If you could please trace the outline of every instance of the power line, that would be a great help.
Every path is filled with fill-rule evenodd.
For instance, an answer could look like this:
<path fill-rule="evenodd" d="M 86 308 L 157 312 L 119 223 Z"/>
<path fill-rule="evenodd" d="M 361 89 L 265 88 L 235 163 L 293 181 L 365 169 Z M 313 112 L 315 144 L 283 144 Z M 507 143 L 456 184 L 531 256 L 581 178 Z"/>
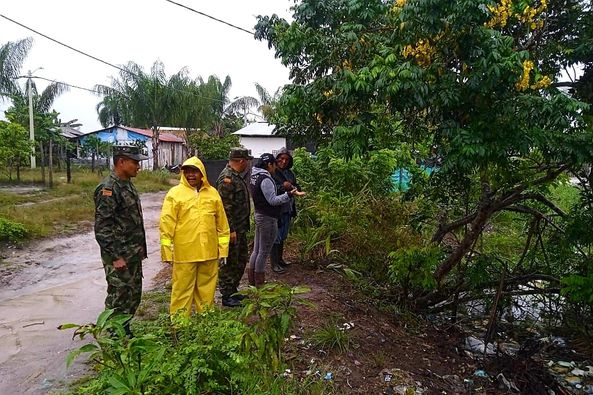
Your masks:
<path fill-rule="evenodd" d="M 98 94 L 101 93 L 96 90 L 91 89 L 78 86 L 61 81 L 59 81 L 39 76 L 33 76 L 30 78 L 34 78 L 43 80 L 47 81 L 61 84 L 70 87 L 82 90 L 88 91 L 92 93 Z"/>
<path fill-rule="evenodd" d="M 247 33 L 251 35 L 252 35 L 256 34 L 253 32 L 230 23 L 207 14 L 200 11 L 194 9 L 190 7 L 176 2 L 171 0 L 164 0 L 166 1 L 173 4 L 186 9 L 203 16 L 213 20 L 231 27 L 236 29 Z"/>
<path fill-rule="evenodd" d="M 133 74 L 131 72 L 111 63 L 89 54 L 83 51 L 79 50 L 61 42 L 42 33 L 25 25 L 10 18 L 0 13 L 0 17 L 1 17 L 24 28 L 37 34 L 47 39 L 67 48 L 90 58 L 97 61 L 117 69 L 121 71 Z"/>
<path fill-rule="evenodd" d="M 121 71 L 132 75 L 136 77 L 141 77 L 137 74 L 124 68 L 118 66 L 82 51 L 40 32 L 2 14 L 0 14 L 1 17 L 41 36 L 45 38 L 69 49 L 83 55 Z M 173 90 L 184 93 L 189 93 L 196 97 L 218 102 L 224 103 L 224 100 L 200 95 L 195 93 L 173 88 Z M 205 14 L 203 15 L 238 29 L 253 34 L 251 32 L 215 18 Z M 74 86 L 73 87 L 97 93 L 101 93 L 96 91 L 85 88 Z M 200 12 L 171 1 L 173 3 L 201 14 Z M 58 81 L 50 80 L 54 82 L 60 82 Z M 70 85 L 65 83 L 64 83 L 66 85 Z"/>

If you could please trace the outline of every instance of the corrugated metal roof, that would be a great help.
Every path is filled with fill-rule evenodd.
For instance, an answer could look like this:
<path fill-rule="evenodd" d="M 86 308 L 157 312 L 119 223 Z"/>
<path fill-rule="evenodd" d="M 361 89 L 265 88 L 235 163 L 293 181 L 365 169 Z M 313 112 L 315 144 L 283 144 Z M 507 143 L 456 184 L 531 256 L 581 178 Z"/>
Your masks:
<path fill-rule="evenodd" d="M 71 127 L 65 126 L 60 126 L 60 132 L 61 136 L 66 137 L 64 138 L 71 139 L 76 138 L 85 134 L 85 133 L 77 129 Z"/>
<path fill-rule="evenodd" d="M 250 124 L 239 130 L 233 133 L 233 134 L 237 135 L 246 136 L 273 137 L 277 137 L 274 134 L 275 125 L 269 124 L 266 122 L 256 122 Z"/>
<path fill-rule="evenodd" d="M 118 126 L 113 126 L 106 128 L 86 133 L 81 133 L 81 135 L 88 135 L 109 130 L 115 128 L 119 128 L 134 132 L 150 138 L 153 136 L 152 130 L 146 129 L 134 128 L 120 125 Z M 181 143 L 181 144 L 185 143 L 185 140 L 172 134 L 168 133 L 159 133 L 159 141 L 164 142 Z"/>
<path fill-rule="evenodd" d="M 181 138 L 169 133 L 159 133 L 159 141 L 165 142 L 184 143 L 185 141 Z M 120 128 L 135 132 L 146 136 L 152 138 L 153 134 L 152 129 L 141 129 L 122 126 L 119 126 Z"/>

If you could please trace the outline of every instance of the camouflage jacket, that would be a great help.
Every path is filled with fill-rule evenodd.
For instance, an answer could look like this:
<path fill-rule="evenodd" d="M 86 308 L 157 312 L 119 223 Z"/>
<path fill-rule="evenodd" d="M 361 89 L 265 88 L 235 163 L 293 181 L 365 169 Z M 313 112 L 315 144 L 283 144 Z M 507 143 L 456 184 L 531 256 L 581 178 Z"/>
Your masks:
<path fill-rule="evenodd" d="M 217 189 L 222 199 L 225 211 L 231 232 L 246 233 L 250 230 L 250 212 L 251 210 L 249 193 L 247 185 L 242 175 L 234 170 L 227 164 L 218 177 L 216 184 Z"/>
<path fill-rule="evenodd" d="M 143 221 L 141 204 L 137 190 L 130 181 L 120 180 L 113 172 L 97 186 L 94 193 L 95 209 L 95 237 L 101 249 L 101 254 L 104 259 L 115 260 L 121 257 L 127 261 L 133 256 L 147 257 L 146 239 Z"/>

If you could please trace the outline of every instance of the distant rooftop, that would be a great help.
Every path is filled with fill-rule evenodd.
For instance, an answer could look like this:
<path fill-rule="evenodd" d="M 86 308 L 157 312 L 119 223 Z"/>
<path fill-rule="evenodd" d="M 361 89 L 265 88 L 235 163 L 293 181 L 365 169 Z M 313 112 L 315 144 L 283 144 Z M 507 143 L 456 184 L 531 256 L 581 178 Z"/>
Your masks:
<path fill-rule="evenodd" d="M 246 136 L 251 136 L 258 137 L 256 136 L 267 137 L 273 137 L 274 133 L 275 125 L 269 124 L 266 122 L 256 122 L 250 124 L 235 132 L 233 134 L 237 135 Z"/>
<path fill-rule="evenodd" d="M 60 126 L 60 132 L 61 136 L 67 139 L 73 139 L 85 134 L 85 133 L 75 128 L 67 126 Z"/>

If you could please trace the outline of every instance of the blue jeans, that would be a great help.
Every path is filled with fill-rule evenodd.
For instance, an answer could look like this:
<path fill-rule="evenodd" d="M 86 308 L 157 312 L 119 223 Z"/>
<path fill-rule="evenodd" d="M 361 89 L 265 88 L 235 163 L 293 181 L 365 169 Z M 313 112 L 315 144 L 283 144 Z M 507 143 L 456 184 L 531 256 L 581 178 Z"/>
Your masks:
<path fill-rule="evenodd" d="M 287 239 L 288 235 L 292 216 L 290 212 L 286 212 L 288 213 L 283 213 L 280 219 L 281 224 L 278 228 L 278 233 L 275 240 L 274 244 L 281 244 Z"/>

